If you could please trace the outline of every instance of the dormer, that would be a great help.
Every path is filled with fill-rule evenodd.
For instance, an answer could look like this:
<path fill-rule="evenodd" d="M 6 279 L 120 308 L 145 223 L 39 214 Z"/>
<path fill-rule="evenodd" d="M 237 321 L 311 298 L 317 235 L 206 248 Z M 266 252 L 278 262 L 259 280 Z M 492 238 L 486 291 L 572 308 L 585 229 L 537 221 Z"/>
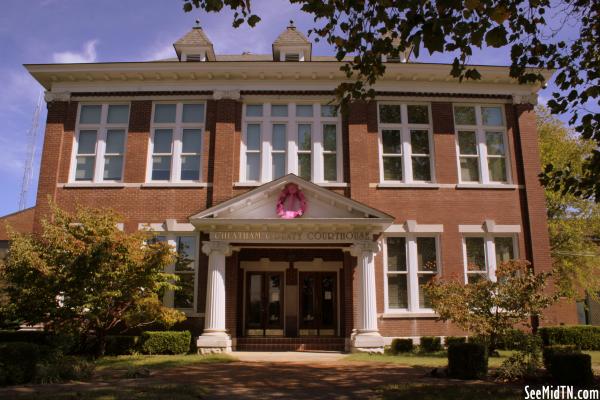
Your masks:
<path fill-rule="evenodd" d="M 281 33 L 272 45 L 273 51 L 273 57 L 274 61 L 285 61 L 290 62 L 311 61 L 312 45 L 308 40 L 301 32 L 297 31 L 292 21 L 290 21 L 290 25 Z"/>
<path fill-rule="evenodd" d="M 212 42 L 208 38 L 200 26 L 198 25 L 173 44 L 179 61 L 186 62 L 216 61 L 216 59 Z"/>

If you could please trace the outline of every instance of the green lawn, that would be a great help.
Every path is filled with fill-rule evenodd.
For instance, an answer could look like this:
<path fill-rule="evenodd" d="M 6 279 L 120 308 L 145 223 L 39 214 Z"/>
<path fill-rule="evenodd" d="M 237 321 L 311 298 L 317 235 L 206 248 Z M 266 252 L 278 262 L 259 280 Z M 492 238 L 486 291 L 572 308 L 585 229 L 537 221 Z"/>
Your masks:
<path fill-rule="evenodd" d="M 375 362 L 381 362 L 399 364 L 410 366 L 435 367 L 443 367 L 447 366 L 447 357 L 445 352 L 441 352 L 431 354 L 403 353 L 395 356 L 387 354 L 381 355 L 359 353 L 351 354 L 344 359 L 350 361 Z M 496 368 L 500 366 L 512 353 L 512 351 L 499 351 L 501 357 L 489 357 L 489 367 Z M 600 368 L 600 351 L 586 351 L 586 353 L 591 355 L 594 368 Z"/>
<path fill-rule="evenodd" d="M 223 363 L 235 361 L 235 358 L 227 355 L 189 355 L 143 355 L 121 356 L 110 356 L 104 357 L 96 361 L 96 370 L 100 372 L 114 370 L 125 370 L 135 368 L 146 368 L 150 370 L 156 370 L 197 364 L 206 363 Z"/>
<path fill-rule="evenodd" d="M 519 388 L 513 387 L 507 385 L 487 384 L 449 385 L 427 383 L 429 384 L 404 384 L 384 386 L 378 390 L 378 394 L 382 400 L 411 400 L 415 399 L 424 400 L 478 400 L 482 399 L 509 400 L 517 399 L 522 400 L 524 397 Z"/>

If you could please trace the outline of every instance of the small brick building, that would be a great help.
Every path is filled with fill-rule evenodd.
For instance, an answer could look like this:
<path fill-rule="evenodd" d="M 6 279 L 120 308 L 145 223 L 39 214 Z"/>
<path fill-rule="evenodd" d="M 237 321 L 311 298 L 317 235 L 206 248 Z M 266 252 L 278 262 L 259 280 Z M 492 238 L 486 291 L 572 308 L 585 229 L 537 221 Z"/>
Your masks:
<path fill-rule="evenodd" d="M 25 65 L 29 72 L 45 88 L 48 111 L 36 207 L 2 218 L 17 230 L 34 233 L 49 210 L 48 197 L 64 209 L 74 209 L 78 204 L 113 208 L 122 216 L 125 231 L 150 228 L 192 260 L 169 269 L 180 276 L 182 290 L 165 295 L 164 302 L 185 312 L 200 349 L 205 352 L 250 349 L 338 348 L 378 351 L 394 337 L 444 336 L 462 334 L 448 323 L 438 322 L 422 286 L 435 276 L 464 280 L 495 279 L 495 268 L 503 259 L 528 259 L 539 272 L 551 269 L 544 195 L 537 178 L 540 168 L 534 108 L 538 86 L 520 85 L 509 77 L 508 67 L 480 66 L 481 81 L 460 83 L 449 76 L 450 65 L 387 60 L 385 76 L 376 83 L 374 101 L 353 103 L 348 113 L 340 116 L 333 104 L 335 87 L 346 78 L 334 57 L 312 55 L 311 43 L 291 25 L 274 41 L 272 54 L 218 55 L 202 28 L 196 27 L 174 44 L 176 58 L 162 61 Z M 547 311 L 542 324 L 576 323 L 576 305 L 564 302 Z M 0 239 L 6 248 L 6 231 L 1 226 Z"/>

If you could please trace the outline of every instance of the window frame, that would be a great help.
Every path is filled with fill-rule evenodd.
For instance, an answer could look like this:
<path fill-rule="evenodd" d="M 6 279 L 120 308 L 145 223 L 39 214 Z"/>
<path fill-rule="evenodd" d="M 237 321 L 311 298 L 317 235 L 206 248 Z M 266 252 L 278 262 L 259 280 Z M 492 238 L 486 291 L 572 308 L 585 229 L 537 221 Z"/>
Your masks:
<path fill-rule="evenodd" d="M 379 165 L 379 182 L 382 184 L 392 184 L 396 185 L 413 184 L 436 184 L 435 163 L 435 153 L 433 131 L 433 118 L 432 114 L 431 103 L 426 102 L 384 101 L 377 101 L 377 114 Z M 413 130 L 428 130 L 430 180 L 415 180 L 413 171 L 411 134 Z M 395 130 L 400 131 L 401 147 L 402 154 L 390 155 L 384 155 L 383 150 L 383 130 Z M 402 161 L 402 180 L 385 180 L 384 161 L 384 157 L 399 157 Z M 380 108 L 381 105 L 389 105 L 400 106 L 401 114 L 401 123 L 381 123 Z M 428 110 L 428 124 L 408 123 L 408 105 L 426 106 Z M 423 157 L 422 153 L 414 153 L 419 157 Z"/>
<path fill-rule="evenodd" d="M 497 265 L 495 243 L 495 239 L 499 237 L 508 237 L 512 238 L 513 254 L 514 259 L 519 259 L 518 237 L 518 233 L 462 233 L 462 239 L 463 267 L 464 283 L 468 284 L 468 274 L 475 275 L 480 274 L 493 281 L 496 281 L 496 273 Z M 484 242 L 485 271 L 475 272 L 469 272 L 468 268 L 466 239 L 470 237 L 473 238 L 483 238 Z"/>
<path fill-rule="evenodd" d="M 79 102 L 76 116 L 75 133 L 73 139 L 71 159 L 68 182 L 74 184 L 122 183 L 124 179 L 129 123 L 131 116 L 131 102 Z M 121 178 L 118 180 L 104 179 L 104 174 L 106 155 L 106 146 L 107 134 L 109 130 L 123 130 L 124 135 L 123 150 L 121 154 L 123 160 L 121 168 Z M 90 131 L 93 129 L 96 133 L 94 169 L 91 180 L 76 180 L 77 163 L 80 135 L 81 131 Z M 109 124 L 107 120 L 109 106 L 118 106 L 123 105 L 128 106 L 128 115 L 127 122 Z M 84 123 L 80 123 L 81 110 L 83 106 L 101 106 L 100 118 L 100 122 L 91 124 Z M 83 155 L 86 157 L 92 157 L 91 153 Z M 108 153 L 114 156 L 115 153 Z"/>
<path fill-rule="evenodd" d="M 420 274 L 429 274 L 441 276 L 442 272 L 441 255 L 441 233 L 435 232 L 420 232 L 416 233 L 401 233 L 385 234 L 382 249 L 383 264 L 384 304 L 384 314 L 428 313 L 434 313 L 433 308 L 425 308 L 420 306 L 418 278 Z M 393 308 L 389 307 L 388 287 L 388 275 L 405 274 L 407 277 L 407 299 L 408 303 L 407 308 Z M 418 259 L 417 238 L 421 237 L 430 238 L 435 238 L 436 252 L 436 271 L 424 273 L 418 271 Z M 395 237 L 404 237 L 406 241 L 406 260 L 407 272 L 388 271 L 388 238 L 393 238 Z"/>
<path fill-rule="evenodd" d="M 458 183 L 462 185 L 511 185 L 513 181 L 512 176 L 511 159 L 512 159 L 509 147 L 506 112 L 504 103 L 452 103 L 452 114 L 455 136 L 455 144 L 457 160 Z M 473 131 L 475 134 L 479 174 L 479 181 L 463 181 L 461 171 L 460 160 L 461 156 L 458 137 L 459 131 Z M 505 164 L 506 181 L 494 181 L 490 180 L 490 174 L 488 162 L 489 157 L 487 149 L 486 132 L 500 132 L 502 135 L 505 152 L 504 156 Z M 481 107 L 500 107 L 503 124 L 502 126 L 488 126 L 483 124 Z M 474 107 L 475 111 L 476 125 L 459 125 L 456 123 L 455 112 L 455 107 Z M 468 157 L 475 157 L 475 155 L 468 155 Z M 493 155 L 492 158 L 500 158 Z"/>
<path fill-rule="evenodd" d="M 191 184 L 201 183 L 205 182 L 203 165 L 205 160 L 205 149 L 204 142 L 206 131 L 207 103 L 203 100 L 176 100 L 172 101 L 154 101 L 152 105 L 151 121 L 150 126 L 150 133 L 146 171 L 146 183 L 151 184 L 155 183 L 178 184 L 176 183 Z M 170 179 L 166 180 L 152 180 L 154 148 L 154 143 L 155 131 L 158 129 L 171 129 L 172 133 L 171 154 Z M 181 180 L 181 174 L 182 158 L 186 153 L 182 153 L 183 137 L 183 131 L 187 129 L 197 129 L 201 131 L 200 141 L 199 162 L 199 180 Z M 154 122 L 156 106 L 158 104 L 176 104 L 175 122 L 161 123 Z M 203 122 L 191 122 L 185 123 L 182 121 L 183 115 L 183 106 L 191 104 L 204 105 Z M 168 153 L 156 153 L 165 155 Z"/>
<path fill-rule="evenodd" d="M 272 144 L 273 132 L 273 126 L 279 124 L 286 125 L 286 135 L 287 145 L 285 150 L 286 158 L 286 174 L 292 173 L 298 175 L 299 167 L 298 154 L 303 152 L 298 145 L 298 125 L 304 124 L 311 125 L 311 182 L 318 184 L 335 184 L 344 182 L 343 169 L 343 159 L 341 155 L 343 151 L 341 125 L 341 117 L 339 113 L 333 117 L 321 117 L 321 106 L 330 105 L 322 101 L 271 101 L 259 99 L 244 102 L 242 114 L 242 135 L 240 155 L 240 163 L 239 184 L 257 185 L 274 180 L 273 175 L 273 148 Z M 249 124 L 261 124 L 260 169 L 259 180 L 246 180 L 247 156 L 247 128 Z M 325 175 L 324 156 L 326 152 L 323 145 L 323 131 L 325 125 L 336 125 L 336 171 L 337 181 L 328 181 L 324 179 Z M 313 115 L 308 117 L 297 116 L 297 105 L 312 105 Z M 288 105 L 288 116 L 272 116 L 272 105 Z M 247 106 L 262 104 L 263 110 L 262 116 L 247 116 Z"/>

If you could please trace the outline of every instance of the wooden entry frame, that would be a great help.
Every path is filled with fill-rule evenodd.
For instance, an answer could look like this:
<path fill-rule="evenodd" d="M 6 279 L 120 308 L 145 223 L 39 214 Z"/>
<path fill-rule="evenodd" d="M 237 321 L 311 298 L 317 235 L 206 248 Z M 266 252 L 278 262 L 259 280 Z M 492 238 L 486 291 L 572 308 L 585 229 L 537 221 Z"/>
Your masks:
<path fill-rule="evenodd" d="M 338 332 L 338 278 L 337 272 L 331 271 L 300 271 L 298 282 L 299 310 L 299 315 L 298 320 L 300 336 L 336 336 Z"/>
<path fill-rule="evenodd" d="M 246 336 L 284 336 L 284 326 L 285 310 L 284 306 L 285 296 L 285 281 L 283 272 L 275 271 L 247 271 L 246 273 L 245 332 Z M 274 320 L 270 317 L 271 311 L 276 311 L 278 315 L 278 319 Z M 274 282 L 278 283 L 277 290 L 271 290 L 276 288 L 270 284 Z M 278 302 L 278 306 L 273 304 Z M 252 286 L 261 286 L 257 288 Z M 272 310 L 271 307 L 277 307 Z"/>

